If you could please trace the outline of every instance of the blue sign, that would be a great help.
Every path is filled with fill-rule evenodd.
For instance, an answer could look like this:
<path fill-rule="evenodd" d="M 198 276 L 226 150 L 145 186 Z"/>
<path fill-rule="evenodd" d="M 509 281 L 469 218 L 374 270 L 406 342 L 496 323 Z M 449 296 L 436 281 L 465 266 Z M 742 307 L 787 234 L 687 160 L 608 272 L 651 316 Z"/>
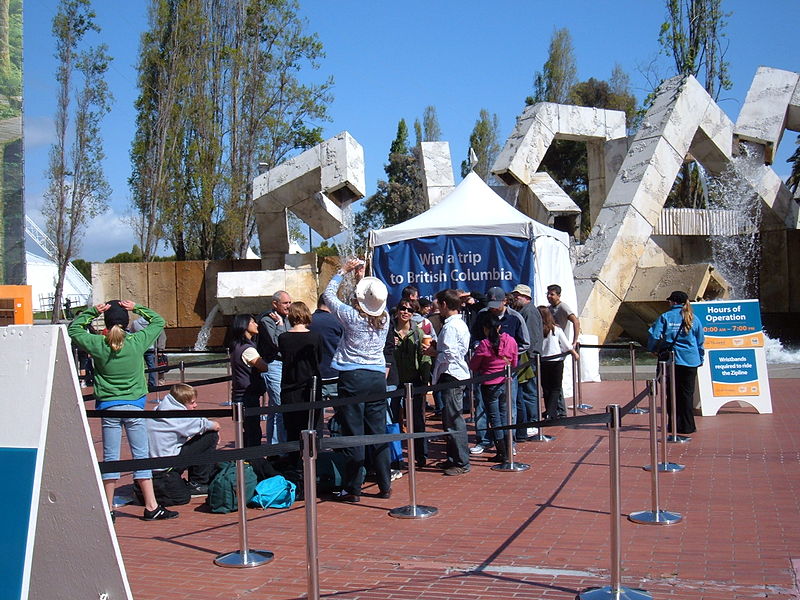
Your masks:
<path fill-rule="evenodd" d="M 499 236 L 461 235 L 450 236 L 442 235 L 407 240 L 378 246 L 374 249 L 372 262 L 373 274 L 386 283 L 389 291 L 389 307 L 396 305 L 405 286 L 413 285 L 419 289 L 420 296 L 432 298 L 441 289 L 454 288 L 485 293 L 488 288 L 498 286 L 509 292 L 515 285 L 522 283 L 533 287 L 534 263 L 532 240 Z"/>
<path fill-rule="evenodd" d="M 692 304 L 695 315 L 699 320 L 704 332 L 706 349 L 739 348 L 764 347 L 759 300 L 735 300 L 731 301 L 698 302 Z"/>
<path fill-rule="evenodd" d="M 709 352 L 709 364 L 711 376 L 712 388 L 715 396 L 754 396 L 760 394 L 755 349 L 741 349 L 739 350 L 715 350 Z"/>

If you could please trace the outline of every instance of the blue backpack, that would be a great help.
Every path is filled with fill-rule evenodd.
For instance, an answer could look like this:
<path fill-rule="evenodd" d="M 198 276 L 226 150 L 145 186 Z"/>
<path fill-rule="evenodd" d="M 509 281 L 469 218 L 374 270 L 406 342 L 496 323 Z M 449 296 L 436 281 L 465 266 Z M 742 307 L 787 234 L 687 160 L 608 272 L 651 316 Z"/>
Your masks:
<path fill-rule="evenodd" d="M 294 504 L 296 488 L 295 484 L 287 480 L 281 475 L 277 475 L 261 481 L 255 486 L 255 490 L 249 504 L 263 508 L 287 508 Z"/>

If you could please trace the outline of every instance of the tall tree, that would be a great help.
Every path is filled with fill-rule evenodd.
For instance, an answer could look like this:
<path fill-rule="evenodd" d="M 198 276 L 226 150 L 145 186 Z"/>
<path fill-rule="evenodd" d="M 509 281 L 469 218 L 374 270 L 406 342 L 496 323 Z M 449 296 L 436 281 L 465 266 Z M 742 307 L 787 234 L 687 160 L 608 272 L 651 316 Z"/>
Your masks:
<path fill-rule="evenodd" d="M 355 215 L 354 234 L 357 250 L 365 250 L 367 238 L 370 229 L 390 226 L 404 221 L 424 211 L 422 187 L 417 158 L 408 146 L 408 130 L 405 120 L 401 119 L 398 125 L 396 136 L 390 146 L 389 159 L 384 168 L 388 180 L 378 180 L 376 192 L 365 201 L 362 210 Z"/>
<path fill-rule="evenodd" d="M 435 106 L 429 105 L 424 109 L 423 118 L 423 141 L 440 141 L 442 138 L 442 134 L 438 119 L 437 112 Z"/>
<path fill-rule="evenodd" d="M 470 155 L 461 165 L 461 174 L 464 178 L 472 169 L 485 181 L 489 182 L 491 178 L 491 168 L 500 151 L 499 138 L 499 120 L 496 114 L 490 115 L 487 109 L 481 109 L 469 139 L 469 147 L 475 154 L 478 162 L 473 166 L 470 161 Z"/>
<path fill-rule="evenodd" d="M 110 108 L 111 97 L 104 78 L 110 61 L 105 44 L 79 50 L 86 33 L 99 30 L 88 0 L 61 0 L 52 25 L 52 31 L 56 46 L 55 56 L 58 61 L 56 80 L 58 87 L 56 117 L 56 140 L 50 150 L 49 165 L 45 175 L 50 183 L 44 195 L 43 212 L 47 220 L 47 229 L 56 247 L 57 276 L 53 312 L 53 322 L 57 321 L 60 312 L 65 274 L 69 262 L 79 249 L 86 222 L 106 209 L 110 189 L 103 174 L 102 163 L 104 156 L 99 124 Z M 76 83 L 77 91 L 73 88 L 73 78 L 76 74 L 80 77 Z"/>
<path fill-rule="evenodd" d="M 305 68 L 316 69 L 324 51 L 316 35 L 304 33 L 306 22 L 298 16 L 297 0 L 151 0 L 151 25 L 141 44 L 152 52 L 142 54 L 140 69 L 139 126 L 132 150 L 134 202 L 141 219 L 153 231 L 152 238 L 167 237 L 179 258 L 206 258 L 244 255 L 255 232 L 254 205 L 250 190 L 259 162 L 272 169 L 297 149 L 305 149 L 321 141 L 321 128 L 314 123 L 325 119 L 332 80 L 316 84 L 306 83 Z M 148 244 L 142 243 L 143 251 L 149 252 Z"/>
<path fill-rule="evenodd" d="M 733 86 L 728 74 L 729 64 L 725 59 L 727 45 L 724 30 L 727 14 L 722 11 L 722 0 L 666 0 L 667 20 L 662 24 L 659 36 L 659 40 L 665 53 L 673 59 L 676 74 L 693 75 L 699 80 L 715 101 L 722 90 L 728 90 Z"/>
<path fill-rule="evenodd" d="M 526 104 L 531 105 L 538 102 L 568 103 L 570 92 L 577 80 L 577 67 L 570 32 L 566 27 L 554 31 L 550 42 L 547 61 L 544 63 L 542 71 L 536 73 L 534 80 L 534 94 L 526 99 Z"/>
<path fill-rule="evenodd" d="M 663 52 L 672 59 L 675 74 L 696 77 L 715 101 L 721 92 L 732 87 L 728 72 L 729 63 L 724 59 L 727 45 L 724 30 L 727 14 L 722 11 L 722 0 L 665 0 L 667 19 L 662 25 L 659 34 L 659 39 Z M 665 205 L 676 207 L 704 208 L 706 204 L 701 168 L 695 161 L 685 161 L 682 166 Z"/>
<path fill-rule="evenodd" d="M 791 164 L 791 172 L 786 182 L 786 184 L 794 194 L 797 192 L 798 187 L 800 187 L 800 134 L 796 140 L 797 148 L 790 158 L 786 161 Z"/>

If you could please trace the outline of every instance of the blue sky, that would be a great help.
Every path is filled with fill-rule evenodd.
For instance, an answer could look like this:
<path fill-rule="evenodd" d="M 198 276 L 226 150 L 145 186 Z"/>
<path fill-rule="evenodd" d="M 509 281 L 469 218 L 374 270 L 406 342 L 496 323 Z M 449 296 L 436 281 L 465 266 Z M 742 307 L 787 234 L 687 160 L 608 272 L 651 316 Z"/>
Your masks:
<path fill-rule="evenodd" d="M 334 100 L 329 110 L 331 121 L 322 123 L 325 138 L 347 129 L 365 149 L 367 194 L 374 192 L 377 180 L 384 177 L 383 167 L 400 117 L 411 125 L 428 104 L 436 106 L 444 140 L 450 143 L 456 181 L 460 181 L 460 164 L 468 150 L 468 138 L 481 107 L 499 115 L 501 141 L 505 141 L 532 90 L 533 77 L 545 61 L 550 38 L 555 28 L 566 27 L 571 31 L 580 81 L 591 77 L 607 79 L 618 62 L 629 75 L 639 101 L 652 89 L 642 72 L 654 60 L 661 63 L 663 73 L 669 73 L 667 58 L 659 55 L 658 32 L 665 15 L 663 0 L 616 0 L 612 2 L 517 0 L 456 0 L 388 2 L 341 0 L 301 0 L 301 12 L 308 20 L 308 30 L 318 33 L 327 54 L 314 78 L 335 77 Z M 140 33 L 147 27 L 147 1 L 94 0 L 100 32 L 96 39 L 107 43 L 114 60 L 107 80 L 116 100 L 102 127 L 106 153 L 105 172 L 113 190 L 110 210 L 91 223 L 78 256 L 99 262 L 132 246 L 135 237 L 124 219 L 130 212 L 127 179 L 130 173 L 129 149 L 135 125 L 136 65 Z M 735 121 L 758 65 L 800 71 L 800 51 L 797 43 L 800 3 L 796 0 L 726 0 L 723 7 L 730 13 L 727 30 L 733 89 L 722 94 L 719 105 Z M 25 0 L 25 75 L 26 211 L 41 225 L 40 207 L 55 110 L 55 65 L 50 27 L 58 0 Z M 785 160 L 794 151 L 796 134 L 786 132 L 774 168 L 783 177 L 789 173 Z"/>

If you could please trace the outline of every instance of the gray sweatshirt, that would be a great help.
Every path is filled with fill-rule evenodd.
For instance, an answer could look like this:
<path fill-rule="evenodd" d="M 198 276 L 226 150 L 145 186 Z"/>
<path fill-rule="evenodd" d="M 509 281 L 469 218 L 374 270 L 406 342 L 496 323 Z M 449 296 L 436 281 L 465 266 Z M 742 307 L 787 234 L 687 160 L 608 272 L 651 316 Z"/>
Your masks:
<path fill-rule="evenodd" d="M 213 425 L 209 420 L 203 417 L 195 417 L 187 416 L 186 418 L 152 419 L 147 419 L 150 458 L 178 455 L 185 442 L 194 436 L 212 430 Z M 189 415 L 188 409 L 168 393 L 159 403 L 156 410 L 186 410 Z"/>

